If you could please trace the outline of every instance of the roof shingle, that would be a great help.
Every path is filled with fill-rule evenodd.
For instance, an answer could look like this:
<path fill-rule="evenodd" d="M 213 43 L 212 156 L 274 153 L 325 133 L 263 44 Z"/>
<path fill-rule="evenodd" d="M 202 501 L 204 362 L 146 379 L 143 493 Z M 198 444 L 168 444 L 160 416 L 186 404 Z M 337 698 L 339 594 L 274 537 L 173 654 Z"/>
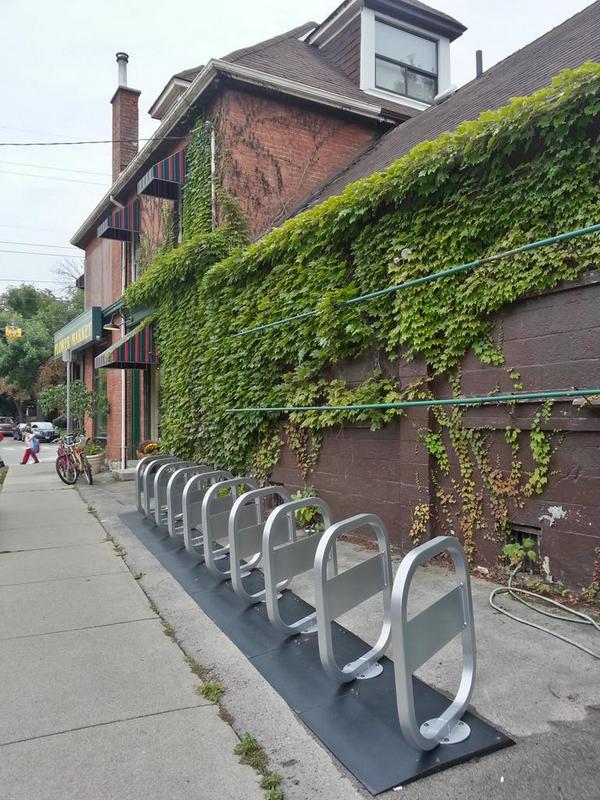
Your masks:
<path fill-rule="evenodd" d="M 439 105 L 433 106 L 383 135 L 368 151 L 349 166 L 315 196 L 306 200 L 301 208 L 316 204 L 330 196 L 338 194 L 349 184 L 386 168 L 421 142 L 434 139 L 445 132 L 454 130 L 461 122 L 477 118 L 484 111 L 494 109 L 508 103 L 512 97 L 527 95 L 549 84 L 552 78 L 562 70 L 577 67 L 587 61 L 600 61 L 600 0 L 591 5 L 531 43 L 492 67 L 482 75 L 459 89 L 455 94 Z"/>

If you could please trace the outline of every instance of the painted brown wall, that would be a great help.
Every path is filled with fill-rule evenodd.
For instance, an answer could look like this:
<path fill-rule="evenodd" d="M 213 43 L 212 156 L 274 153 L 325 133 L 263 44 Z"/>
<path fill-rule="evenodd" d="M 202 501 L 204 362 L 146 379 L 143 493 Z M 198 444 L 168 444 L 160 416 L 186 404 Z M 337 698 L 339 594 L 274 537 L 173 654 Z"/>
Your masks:
<path fill-rule="evenodd" d="M 379 135 L 379 128 L 371 121 L 357 121 L 273 95 L 225 87 L 212 110 L 217 122 L 218 170 L 221 184 L 226 191 L 237 200 L 248 218 L 251 236 L 257 236 L 281 222 L 301 202 L 345 166 Z"/>
<path fill-rule="evenodd" d="M 85 271 L 84 308 L 95 306 L 106 307 L 116 300 L 121 294 L 120 259 L 120 243 L 109 240 L 93 238 L 86 247 L 85 254 Z"/>
<path fill-rule="evenodd" d="M 421 409 L 409 409 L 406 416 L 375 433 L 355 424 L 326 432 L 317 466 L 309 481 L 332 507 L 337 520 L 361 512 L 377 512 L 387 525 L 393 543 L 405 552 L 412 547 L 409 534 L 415 503 L 432 503 L 431 535 L 459 531 L 459 519 L 448 521 L 436 499 L 436 486 L 429 480 L 434 467 L 417 434 L 418 427 L 433 427 L 429 414 Z M 481 395 L 499 391 L 515 391 L 506 371 L 511 368 L 519 371 L 525 391 L 600 386 L 600 355 L 597 344 L 600 336 L 600 273 L 593 273 L 576 283 L 563 285 L 559 290 L 522 300 L 498 315 L 494 327 L 494 339 L 501 343 L 507 360 L 504 367 L 485 366 L 471 353 L 464 360 L 462 370 L 462 392 L 467 395 Z M 551 418 L 543 427 L 557 432 L 550 481 L 542 494 L 526 499 L 521 508 L 511 507 L 509 523 L 539 529 L 541 556 L 548 556 L 552 577 L 579 588 L 590 584 L 595 556 L 594 549 L 600 546 L 600 408 L 576 409 L 569 400 L 555 403 Z M 489 406 L 466 411 L 462 420 L 467 427 L 489 427 L 491 451 L 499 456 L 499 469 L 508 476 L 511 453 L 503 438 L 507 424 L 528 431 L 540 403 L 522 403 L 513 408 Z M 484 518 L 490 527 L 477 533 L 476 564 L 492 566 L 502 545 L 485 540 L 492 526 L 488 494 L 484 498 Z M 285 449 L 272 478 L 295 488 L 303 484 L 292 451 Z M 404 386 L 426 373 L 424 364 L 399 362 L 390 366 Z M 368 374 L 370 363 L 366 360 L 343 368 L 338 375 L 355 384 Z M 431 388 L 435 397 L 451 396 L 450 388 L 445 381 L 434 381 Z M 531 467 L 531 457 L 525 448 L 520 454 L 526 470 Z M 460 482 L 457 464 L 453 463 L 451 477 Z M 449 489 L 450 480 L 441 486 Z"/>
<path fill-rule="evenodd" d="M 324 46 L 320 48 L 320 52 L 330 60 L 350 78 L 358 85 L 360 85 L 360 16 L 357 16 L 333 39 Z"/>

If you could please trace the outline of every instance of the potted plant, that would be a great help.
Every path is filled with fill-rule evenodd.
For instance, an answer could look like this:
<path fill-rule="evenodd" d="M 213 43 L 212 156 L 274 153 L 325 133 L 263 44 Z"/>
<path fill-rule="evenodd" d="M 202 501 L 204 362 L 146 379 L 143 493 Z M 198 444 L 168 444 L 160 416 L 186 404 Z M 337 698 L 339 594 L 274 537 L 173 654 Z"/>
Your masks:
<path fill-rule="evenodd" d="M 88 441 L 83 449 L 91 468 L 92 474 L 97 474 L 103 469 L 105 461 L 105 452 L 103 448 L 93 441 Z"/>
<path fill-rule="evenodd" d="M 140 459 L 146 456 L 151 455 L 159 454 L 161 449 L 160 443 L 155 440 L 144 440 L 139 443 L 137 450 L 137 455 Z"/>

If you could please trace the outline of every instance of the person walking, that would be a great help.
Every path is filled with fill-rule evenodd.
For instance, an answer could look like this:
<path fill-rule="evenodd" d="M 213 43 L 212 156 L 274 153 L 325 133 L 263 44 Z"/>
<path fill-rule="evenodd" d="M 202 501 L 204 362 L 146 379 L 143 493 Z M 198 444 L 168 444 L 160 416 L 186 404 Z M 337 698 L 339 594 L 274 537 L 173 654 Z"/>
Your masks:
<path fill-rule="evenodd" d="M 34 463 L 39 463 L 37 456 L 37 452 L 39 452 L 39 441 L 32 432 L 32 427 L 26 426 L 23 432 L 23 437 L 26 447 L 21 464 L 27 464 L 31 455 L 33 459 Z"/>

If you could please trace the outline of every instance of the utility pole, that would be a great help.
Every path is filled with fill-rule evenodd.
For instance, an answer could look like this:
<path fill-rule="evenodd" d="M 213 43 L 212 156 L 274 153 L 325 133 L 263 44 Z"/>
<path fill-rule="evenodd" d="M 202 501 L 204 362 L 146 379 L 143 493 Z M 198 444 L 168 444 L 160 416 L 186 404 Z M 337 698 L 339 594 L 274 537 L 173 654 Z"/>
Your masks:
<path fill-rule="evenodd" d="M 71 431 L 71 408 L 70 395 L 71 373 L 71 349 L 65 349 L 62 354 L 63 361 L 66 361 L 67 376 L 66 389 L 66 426 L 67 440 Z"/>

